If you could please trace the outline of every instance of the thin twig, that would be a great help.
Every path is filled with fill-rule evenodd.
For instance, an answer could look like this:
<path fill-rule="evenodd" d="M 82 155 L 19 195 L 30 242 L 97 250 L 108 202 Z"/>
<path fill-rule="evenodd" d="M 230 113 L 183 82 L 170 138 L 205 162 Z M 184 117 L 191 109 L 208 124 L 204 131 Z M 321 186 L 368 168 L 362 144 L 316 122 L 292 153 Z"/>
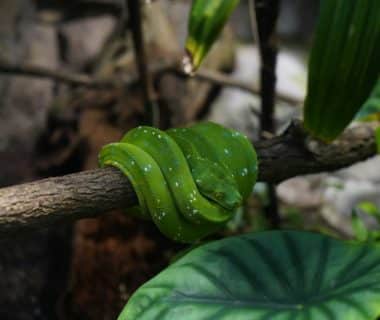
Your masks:
<path fill-rule="evenodd" d="M 256 1 L 254 0 L 248 0 L 248 8 L 250 21 L 250 25 L 253 37 L 258 48 L 258 55 L 260 60 L 261 60 L 262 54 L 260 36 L 258 31 L 258 27 L 256 9 Z"/>
<path fill-rule="evenodd" d="M 187 79 L 194 79 L 202 81 L 205 81 L 220 85 L 222 86 L 231 87 L 256 95 L 260 95 L 260 89 L 256 86 L 247 83 L 239 80 L 237 80 L 228 75 L 218 71 L 202 68 L 198 70 L 194 75 L 190 76 L 179 68 L 173 67 L 169 67 L 162 70 L 161 73 L 171 73 L 179 77 Z M 291 105 L 300 105 L 302 101 L 290 95 L 282 93 L 277 93 L 278 99 Z"/>
<path fill-rule="evenodd" d="M 50 79 L 73 85 L 99 89 L 102 88 L 112 88 L 118 85 L 118 81 L 114 80 L 109 80 L 95 79 L 87 75 L 63 71 L 57 70 L 53 70 L 43 67 L 31 65 L 23 64 L 25 65 L 14 64 L 0 59 L 0 73 L 3 73 L 11 75 L 19 75 L 31 77 L 44 78 Z"/>
<path fill-rule="evenodd" d="M 0 73 L 8 74 L 12 76 L 23 76 L 50 79 L 77 86 L 81 86 L 89 88 L 100 89 L 110 89 L 128 85 L 134 83 L 138 80 L 134 75 L 124 79 L 98 79 L 85 74 L 56 70 L 52 70 L 48 68 L 27 64 L 17 65 L 0 59 Z M 205 81 L 223 86 L 232 87 L 256 95 L 260 94 L 259 88 L 233 78 L 228 75 L 218 71 L 203 68 L 197 71 L 195 75 L 190 77 L 172 63 L 173 64 L 162 65 L 150 68 L 150 72 L 156 77 L 168 73 L 170 73 L 178 77 L 186 79 L 195 79 L 201 81 Z M 301 101 L 293 96 L 282 93 L 277 93 L 277 98 L 291 105 L 300 105 Z"/>
<path fill-rule="evenodd" d="M 147 57 L 146 55 L 142 23 L 141 4 L 139 0 L 126 0 L 127 6 L 129 10 L 129 20 L 132 33 L 135 55 L 136 64 L 138 69 L 140 82 L 141 84 L 144 101 L 144 105 L 146 118 L 146 122 L 157 126 L 158 122 L 158 108 L 154 92 L 152 79 L 148 67 Z"/>

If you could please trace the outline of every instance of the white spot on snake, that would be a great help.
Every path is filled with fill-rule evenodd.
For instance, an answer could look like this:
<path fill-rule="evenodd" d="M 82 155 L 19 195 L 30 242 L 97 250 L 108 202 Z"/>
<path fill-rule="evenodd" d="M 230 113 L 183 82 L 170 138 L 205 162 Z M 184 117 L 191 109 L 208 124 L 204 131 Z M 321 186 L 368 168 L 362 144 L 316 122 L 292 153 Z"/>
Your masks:
<path fill-rule="evenodd" d="M 188 159 L 192 156 L 189 154 L 185 157 Z"/>
<path fill-rule="evenodd" d="M 224 151 L 225 154 L 229 154 L 230 153 L 229 150 L 225 148 Z"/>
<path fill-rule="evenodd" d="M 132 164 L 130 165 L 135 165 L 135 161 L 132 160 L 130 163 Z"/>
<path fill-rule="evenodd" d="M 201 183 L 203 181 L 200 179 L 196 179 L 197 184 L 198 183 Z"/>
<path fill-rule="evenodd" d="M 166 214 L 167 213 L 163 211 L 162 213 L 162 217 L 165 217 Z"/>
<path fill-rule="evenodd" d="M 175 182 L 175 186 L 178 187 L 179 187 L 179 182 Z"/>
<path fill-rule="evenodd" d="M 193 190 L 193 194 L 196 195 L 196 190 Z"/>
<path fill-rule="evenodd" d="M 193 210 L 193 214 L 199 213 L 198 212 L 198 210 L 194 209 Z"/>
<path fill-rule="evenodd" d="M 246 176 L 248 173 L 248 169 L 247 168 L 243 168 L 242 172 L 241 173 L 242 176 Z"/>
<path fill-rule="evenodd" d="M 153 130 L 152 135 L 154 136 L 156 134 Z"/>
<path fill-rule="evenodd" d="M 143 130 L 144 133 L 147 133 L 147 130 Z"/>
<path fill-rule="evenodd" d="M 158 137 L 160 140 L 162 136 L 159 134 L 158 133 Z"/>
<path fill-rule="evenodd" d="M 144 167 L 144 171 L 147 172 L 151 171 L 150 170 L 149 166 L 145 166 L 147 167 Z"/>
<path fill-rule="evenodd" d="M 171 167 L 169 167 L 168 170 L 171 171 L 174 169 Z"/>

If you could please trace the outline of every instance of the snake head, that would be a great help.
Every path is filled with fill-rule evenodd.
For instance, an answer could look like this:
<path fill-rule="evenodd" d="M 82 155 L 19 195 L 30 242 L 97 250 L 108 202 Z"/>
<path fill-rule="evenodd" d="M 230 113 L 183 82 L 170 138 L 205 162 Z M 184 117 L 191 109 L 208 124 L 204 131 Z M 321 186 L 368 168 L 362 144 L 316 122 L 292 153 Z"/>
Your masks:
<path fill-rule="evenodd" d="M 215 202 L 227 210 L 233 210 L 240 206 L 243 200 L 235 180 L 232 177 L 226 168 L 217 163 L 212 162 L 207 159 L 197 157 L 188 160 L 190 165 L 193 177 L 199 190 L 202 195 Z"/>
<path fill-rule="evenodd" d="M 212 187 L 215 189 L 212 192 L 207 195 L 207 197 L 216 202 L 220 205 L 226 209 L 231 210 L 233 210 L 239 207 L 242 203 L 242 197 L 238 190 L 235 186 L 234 186 L 227 183 L 223 184 L 220 184 L 216 186 Z"/>

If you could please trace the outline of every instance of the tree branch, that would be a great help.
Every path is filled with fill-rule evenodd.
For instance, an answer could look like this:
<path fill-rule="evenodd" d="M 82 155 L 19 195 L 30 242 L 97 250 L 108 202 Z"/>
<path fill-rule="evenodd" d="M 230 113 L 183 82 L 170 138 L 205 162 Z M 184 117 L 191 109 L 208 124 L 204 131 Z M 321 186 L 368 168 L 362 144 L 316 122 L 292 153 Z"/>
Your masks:
<path fill-rule="evenodd" d="M 273 134 L 276 132 L 275 117 L 276 83 L 277 79 L 276 75 L 277 55 L 277 47 L 276 34 L 275 30 L 280 7 L 280 0 L 267 0 L 261 2 L 259 6 L 258 1 L 254 1 L 255 7 L 255 15 L 257 22 L 257 28 L 258 44 L 260 59 L 260 77 L 261 99 L 260 128 L 260 135 L 262 138 L 265 131 Z M 278 227 L 280 224 L 280 216 L 278 206 L 278 200 L 275 185 L 271 183 L 267 184 L 269 202 L 263 206 L 265 215 L 273 227 Z"/>
<path fill-rule="evenodd" d="M 144 100 L 145 116 L 146 124 L 158 126 L 158 106 L 155 100 L 155 96 L 154 92 L 152 79 L 148 67 L 147 58 L 144 40 L 144 34 L 142 26 L 142 20 L 141 5 L 140 1 L 132 0 L 126 0 L 126 4 L 129 10 L 130 30 L 131 28 L 133 42 L 136 65 L 139 73 L 139 79 L 141 86 Z"/>
<path fill-rule="evenodd" d="M 110 89 L 134 83 L 139 79 L 135 76 L 132 76 L 127 79 L 97 79 L 88 75 L 84 74 L 58 70 L 52 70 L 48 68 L 26 64 L 18 65 L 5 61 L 0 58 L 0 73 L 15 75 L 50 79 L 73 85 L 96 89 Z M 256 95 L 260 93 L 259 89 L 244 82 L 232 78 L 224 73 L 212 70 L 204 69 L 199 69 L 195 75 L 190 77 L 174 64 L 155 66 L 149 71 L 158 76 L 169 73 L 181 78 L 190 79 L 194 78 L 201 81 L 205 81 L 224 86 L 236 88 Z M 277 98 L 292 105 L 298 105 L 302 102 L 295 97 L 283 93 L 277 93 Z"/>
<path fill-rule="evenodd" d="M 165 72 L 171 73 L 179 77 L 187 79 L 196 79 L 201 81 L 205 81 L 209 82 L 223 86 L 232 87 L 256 95 L 260 95 L 260 90 L 257 86 L 251 85 L 245 82 L 235 79 L 224 73 L 217 71 L 213 70 L 209 70 L 204 68 L 199 69 L 195 74 L 190 76 L 179 68 L 173 67 L 168 67 L 161 72 L 167 73 Z M 293 96 L 283 93 L 277 92 L 276 94 L 278 99 L 291 105 L 300 105 L 301 101 Z"/>
<path fill-rule="evenodd" d="M 59 177 L 50 178 L 30 183 L 8 187 L 0 189 L 0 236 L 5 237 L 13 233 L 19 233 L 26 228 L 39 227 L 39 228 L 63 221 L 68 221 L 98 215 L 115 208 L 127 208 L 137 204 L 136 196 L 127 178 L 116 169 L 112 168 L 91 170 Z M 374 136 L 374 129 L 368 125 L 349 129 L 334 143 L 327 145 L 312 139 L 303 131 L 302 126 L 299 122 L 294 122 L 282 135 L 265 141 L 260 141 L 255 144 L 259 160 L 259 181 L 277 183 L 294 176 L 336 170 L 366 159 L 376 154 L 376 144 Z"/>
<path fill-rule="evenodd" d="M 57 70 L 53 70 L 43 67 L 28 65 L 27 64 L 23 65 L 14 64 L 0 59 L 0 73 L 25 76 L 50 79 L 73 85 L 86 87 L 91 88 L 113 88 L 121 85 L 115 80 L 107 80 L 95 79 L 87 75 Z"/>

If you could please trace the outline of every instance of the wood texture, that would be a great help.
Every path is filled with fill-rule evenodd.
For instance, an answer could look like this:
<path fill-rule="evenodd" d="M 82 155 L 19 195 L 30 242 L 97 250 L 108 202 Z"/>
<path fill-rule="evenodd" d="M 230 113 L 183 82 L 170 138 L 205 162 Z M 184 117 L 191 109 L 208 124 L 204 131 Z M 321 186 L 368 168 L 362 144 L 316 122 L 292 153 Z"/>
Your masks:
<path fill-rule="evenodd" d="M 13 233 L 22 232 L 25 228 L 44 227 L 54 223 L 99 215 L 116 208 L 127 208 L 137 204 L 136 196 L 129 181 L 117 169 L 111 168 L 97 169 L 59 177 L 50 178 L 30 183 L 8 187 L 0 189 L 0 237 L 6 237 Z M 267 182 L 276 183 L 295 176 L 336 170 L 364 160 L 376 154 L 376 145 L 373 126 L 365 125 L 347 130 L 341 137 L 333 143 L 328 145 L 310 138 L 304 131 L 300 122 L 296 121 L 280 136 L 255 143 L 259 161 L 259 180 Z"/>

